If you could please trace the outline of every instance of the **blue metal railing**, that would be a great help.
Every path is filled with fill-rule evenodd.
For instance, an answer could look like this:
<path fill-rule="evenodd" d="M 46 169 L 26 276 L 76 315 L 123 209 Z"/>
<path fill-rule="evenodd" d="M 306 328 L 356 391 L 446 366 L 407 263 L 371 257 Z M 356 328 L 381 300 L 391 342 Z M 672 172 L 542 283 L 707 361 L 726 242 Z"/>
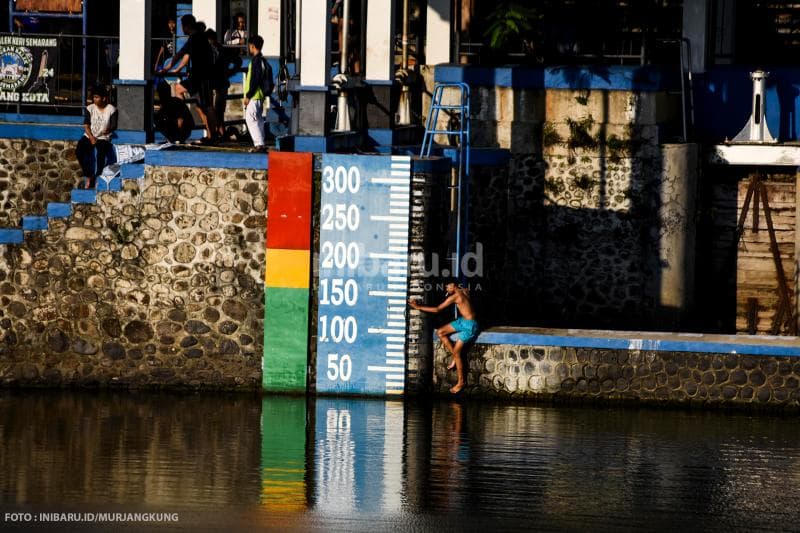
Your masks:
<path fill-rule="evenodd" d="M 430 157 L 435 143 L 436 135 L 446 135 L 451 142 L 457 142 L 457 162 L 454 162 L 456 171 L 455 182 L 450 184 L 455 193 L 455 202 L 451 199 L 451 210 L 456 212 L 455 253 L 453 269 L 453 276 L 461 282 L 465 281 L 461 271 L 462 251 L 468 249 L 469 195 L 470 173 L 470 140 L 471 136 L 470 115 L 470 88 L 466 83 L 460 82 L 436 83 L 433 90 L 431 106 L 426 122 L 420 157 Z M 443 130 L 438 127 L 440 110 L 450 116 Z M 452 104 L 443 103 L 445 94 L 449 88 L 454 95 Z"/>

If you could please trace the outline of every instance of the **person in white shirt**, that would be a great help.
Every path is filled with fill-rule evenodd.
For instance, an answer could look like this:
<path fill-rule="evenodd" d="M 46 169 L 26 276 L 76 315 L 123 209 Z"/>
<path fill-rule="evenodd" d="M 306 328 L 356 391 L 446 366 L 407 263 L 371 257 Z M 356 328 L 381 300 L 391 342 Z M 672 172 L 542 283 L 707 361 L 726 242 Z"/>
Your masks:
<path fill-rule="evenodd" d="M 244 15 L 240 13 L 235 15 L 234 20 L 234 27 L 226 31 L 223 41 L 225 45 L 245 46 L 248 42 L 248 32 L 246 28 L 246 19 Z"/>
<path fill-rule="evenodd" d="M 108 102 L 108 89 L 103 86 L 97 86 L 92 89 L 92 104 L 86 107 L 84 118 L 84 134 L 78 142 L 76 149 L 76 155 L 82 170 L 84 188 L 90 189 L 95 187 L 96 179 L 102 172 L 107 163 L 113 158 L 114 151 L 111 141 L 111 135 L 117 127 L 117 109 Z"/>

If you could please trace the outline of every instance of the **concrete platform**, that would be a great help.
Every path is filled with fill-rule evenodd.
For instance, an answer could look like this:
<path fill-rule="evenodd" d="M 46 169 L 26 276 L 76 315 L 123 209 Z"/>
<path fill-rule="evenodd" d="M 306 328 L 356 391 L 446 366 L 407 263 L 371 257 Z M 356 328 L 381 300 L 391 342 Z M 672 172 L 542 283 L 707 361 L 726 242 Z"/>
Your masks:
<path fill-rule="evenodd" d="M 665 351 L 674 352 L 763 355 L 800 357 L 800 337 L 773 336 L 725 335 L 709 334 L 596 330 L 532 328 L 496 327 L 481 332 L 476 344 L 535 346 L 547 346 L 625 350 Z"/>

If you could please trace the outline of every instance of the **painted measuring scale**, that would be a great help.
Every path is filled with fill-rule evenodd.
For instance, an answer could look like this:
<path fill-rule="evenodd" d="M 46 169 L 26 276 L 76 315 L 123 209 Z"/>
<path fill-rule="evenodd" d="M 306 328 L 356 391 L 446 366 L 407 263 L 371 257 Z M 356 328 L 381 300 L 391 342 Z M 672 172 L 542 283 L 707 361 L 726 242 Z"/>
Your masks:
<path fill-rule="evenodd" d="M 410 212 L 411 159 L 405 156 L 363 156 L 324 154 L 322 158 L 317 347 L 317 392 L 381 395 L 403 395 L 405 380 L 406 304 L 408 290 L 408 247 Z"/>

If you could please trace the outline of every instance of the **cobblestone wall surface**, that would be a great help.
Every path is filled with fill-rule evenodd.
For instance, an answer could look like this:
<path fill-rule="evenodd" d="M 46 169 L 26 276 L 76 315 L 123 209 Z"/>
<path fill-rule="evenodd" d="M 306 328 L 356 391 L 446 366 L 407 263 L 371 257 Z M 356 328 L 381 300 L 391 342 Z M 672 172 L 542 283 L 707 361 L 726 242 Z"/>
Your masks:
<path fill-rule="evenodd" d="M 741 355 L 625 350 L 475 344 L 468 352 L 468 382 L 465 395 L 513 398 L 535 398 L 557 400 L 629 401 L 687 405 L 726 406 L 756 406 L 794 409 L 800 407 L 800 361 L 796 358 Z M 456 380 L 455 371 L 445 370 L 449 356 L 438 341 L 434 357 L 434 390 L 445 395 Z"/>
<path fill-rule="evenodd" d="M 63 386 L 67 385 L 148 387 L 175 386 L 214 388 L 259 388 L 263 329 L 264 237 L 267 183 L 265 171 L 147 167 L 143 185 L 127 180 L 121 193 L 100 193 L 98 205 L 76 205 L 72 218 L 52 220 L 48 232 L 27 235 L 23 246 L 0 246 L 0 385 Z"/>
<path fill-rule="evenodd" d="M 542 94 L 499 95 L 496 102 L 520 100 L 524 105 L 510 106 L 512 112 L 522 111 L 527 124 L 537 122 L 542 133 L 523 138 L 512 134 L 511 159 L 505 168 L 478 167 L 473 169 L 470 222 L 471 251 L 476 252 L 480 242 L 484 273 L 479 277 L 483 294 L 485 324 L 604 328 L 614 327 L 658 329 L 662 311 L 660 277 L 664 263 L 658 252 L 671 223 L 670 177 L 664 174 L 663 152 L 665 111 L 673 102 L 664 95 L 623 91 L 581 91 L 549 90 Z M 517 117 L 502 105 L 490 105 L 482 100 L 481 111 Z"/>
<path fill-rule="evenodd" d="M 14 139 L 0 139 L 0 227 L 19 227 L 23 215 L 45 215 L 47 202 L 68 202 L 70 192 L 80 181 L 81 171 L 75 156 L 75 143 L 67 141 L 41 141 Z"/>

